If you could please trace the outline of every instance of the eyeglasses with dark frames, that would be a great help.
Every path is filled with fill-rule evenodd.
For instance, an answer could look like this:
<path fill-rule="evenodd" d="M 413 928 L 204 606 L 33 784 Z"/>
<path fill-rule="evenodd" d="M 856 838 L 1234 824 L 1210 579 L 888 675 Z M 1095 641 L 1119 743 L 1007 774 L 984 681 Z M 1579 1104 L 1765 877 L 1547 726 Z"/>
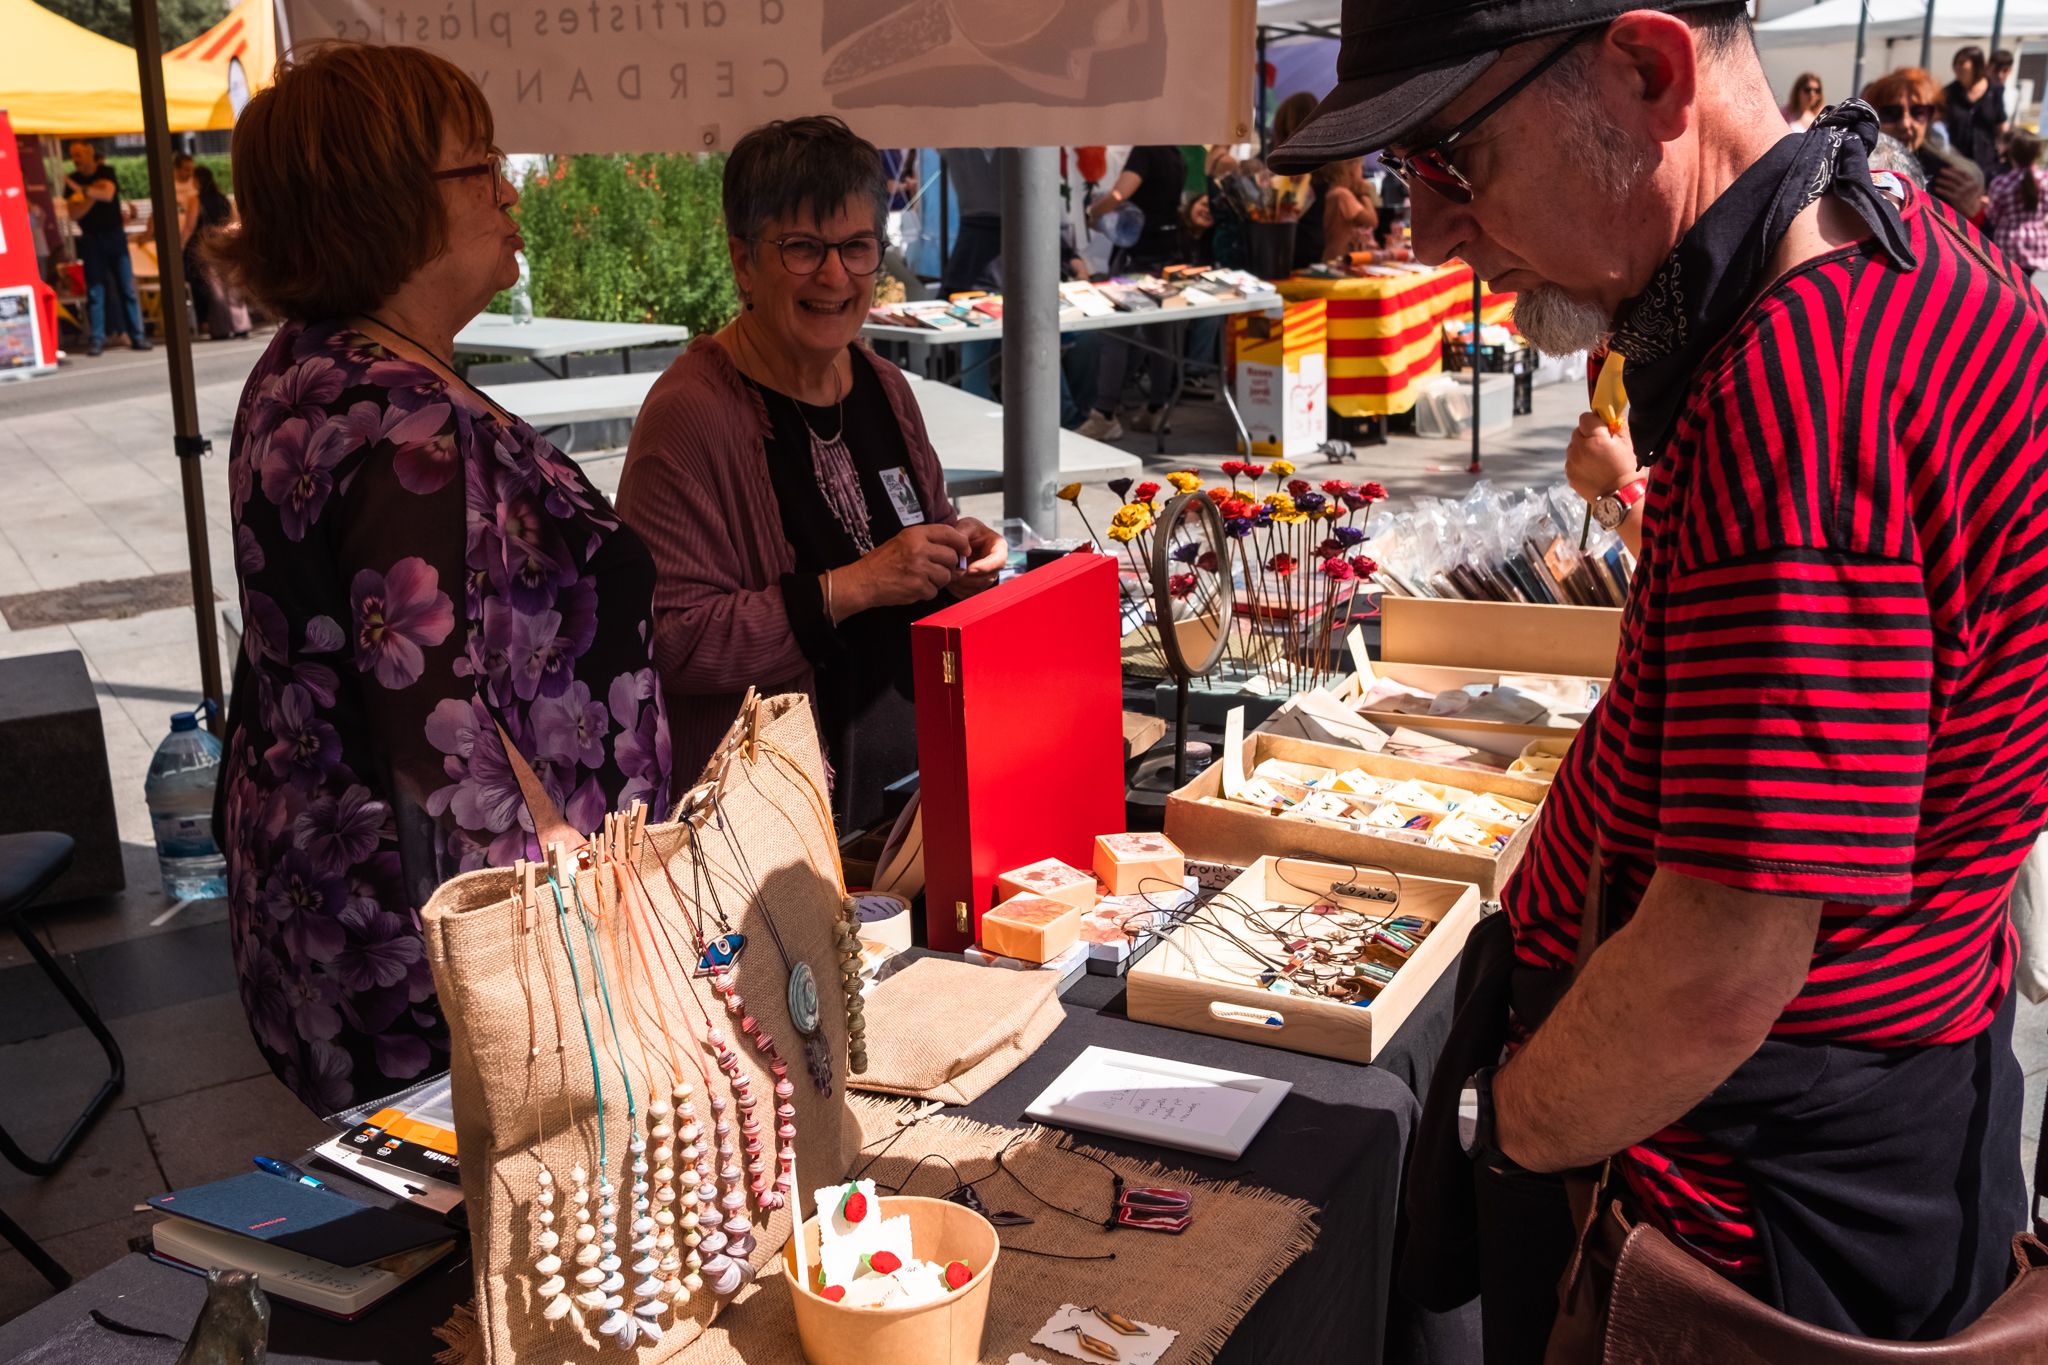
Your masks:
<path fill-rule="evenodd" d="M 1559 62 L 1576 45 L 1604 28 L 1587 28 L 1574 33 L 1453 130 L 1420 149 L 1404 155 L 1383 154 L 1382 163 L 1401 179 L 1412 195 L 1417 185 L 1424 185 L 1449 202 L 1469 205 L 1476 189 L 1448 158 L 1458 141 L 1466 137 Z"/>
<path fill-rule="evenodd" d="M 760 238 L 776 248 L 784 268 L 794 275 L 811 276 L 822 268 L 828 253 L 837 252 L 842 266 L 850 276 L 869 277 L 881 268 L 884 248 L 880 238 L 870 232 L 835 242 L 804 234 L 791 234 L 778 238 Z"/>
<path fill-rule="evenodd" d="M 507 176 L 507 158 L 503 152 L 493 148 L 488 151 L 486 160 L 478 163 L 432 172 L 430 178 L 437 181 L 469 178 L 481 175 L 489 175 L 494 203 L 503 206 L 503 186 Z"/>
<path fill-rule="evenodd" d="M 1942 112 L 1941 106 L 1933 103 L 1906 102 L 1893 102 L 1877 106 L 1876 112 L 1881 123 L 1903 123 L 1909 114 L 1918 121 L 1930 122 Z"/>

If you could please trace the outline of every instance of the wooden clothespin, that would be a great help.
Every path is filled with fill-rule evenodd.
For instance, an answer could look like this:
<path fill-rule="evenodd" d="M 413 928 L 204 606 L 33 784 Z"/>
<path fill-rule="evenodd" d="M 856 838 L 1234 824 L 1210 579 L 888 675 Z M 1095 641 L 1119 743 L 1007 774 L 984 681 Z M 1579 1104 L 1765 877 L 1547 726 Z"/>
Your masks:
<path fill-rule="evenodd" d="M 515 889 L 522 909 L 521 919 L 523 933 L 533 932 L 537 910 L 537 866 L 521 857 L 515 863 Z"/>

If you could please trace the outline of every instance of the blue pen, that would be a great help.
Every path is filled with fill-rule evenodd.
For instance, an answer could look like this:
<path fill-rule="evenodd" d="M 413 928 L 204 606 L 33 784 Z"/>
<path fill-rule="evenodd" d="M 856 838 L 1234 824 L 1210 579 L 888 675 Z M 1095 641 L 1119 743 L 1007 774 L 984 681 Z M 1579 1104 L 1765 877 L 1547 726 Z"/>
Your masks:
<path fill-rule="evenodd" d="M 252 1162 L 257 1168 L 270 1174 L 301 1183 L 314 1188 L 324 1188 L 324 1183 L 306 1174 L 293 1164 L 271 1157 L 258 1155 L 252 1157 Z"/>

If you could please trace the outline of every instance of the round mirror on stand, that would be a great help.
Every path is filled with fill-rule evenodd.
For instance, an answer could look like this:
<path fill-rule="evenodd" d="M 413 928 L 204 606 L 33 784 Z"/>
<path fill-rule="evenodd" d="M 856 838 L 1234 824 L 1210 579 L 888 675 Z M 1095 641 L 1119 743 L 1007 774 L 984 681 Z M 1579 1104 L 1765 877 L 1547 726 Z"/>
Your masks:
<path fill-rule="evenodd" d="M 1174 749 L 1175 789 L 1185 783 L 1191 682 L 1214 671 L 1229 650 L 1234 621 L 1234 591 L 1229 544 L 1221 515 L 1207 494 L 1197 491 L 1179 495 L 1168 503 L 1155 522 L 1152 540 L 1151 568 L 1155 627 L 1177 692 Z"/>

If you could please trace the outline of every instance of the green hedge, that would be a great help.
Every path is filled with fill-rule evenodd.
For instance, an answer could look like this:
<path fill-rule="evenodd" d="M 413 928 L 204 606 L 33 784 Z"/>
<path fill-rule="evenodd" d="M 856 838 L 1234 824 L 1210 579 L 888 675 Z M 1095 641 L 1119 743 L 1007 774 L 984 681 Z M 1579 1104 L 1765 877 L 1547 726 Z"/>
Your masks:
<path fill-rule="evenodd" d="M 146 199 L 150 197 L 149 177 L 146 157 L 139 154 L 104 156 L 104 163 L 116 172 L 122 197 L 126 199 Z M 233 196 L 233 180 L 230 159 L 227 155 L 197 155 L 194 163 L 210 167 L 223 193 Z"/>
<path fill-rule="evenodd" d="M 737 310 L 721 210 L 722 155 L 580 156 L 553 158 L 521 186 L 521 202 L 515 211 L 526 245 L 534 310 L 541 315 L 608 321 L 681 324 L 697 336 L 723 326 Z M 509 300 L 501 294 L 492 309 L 504 312 Z"/>

